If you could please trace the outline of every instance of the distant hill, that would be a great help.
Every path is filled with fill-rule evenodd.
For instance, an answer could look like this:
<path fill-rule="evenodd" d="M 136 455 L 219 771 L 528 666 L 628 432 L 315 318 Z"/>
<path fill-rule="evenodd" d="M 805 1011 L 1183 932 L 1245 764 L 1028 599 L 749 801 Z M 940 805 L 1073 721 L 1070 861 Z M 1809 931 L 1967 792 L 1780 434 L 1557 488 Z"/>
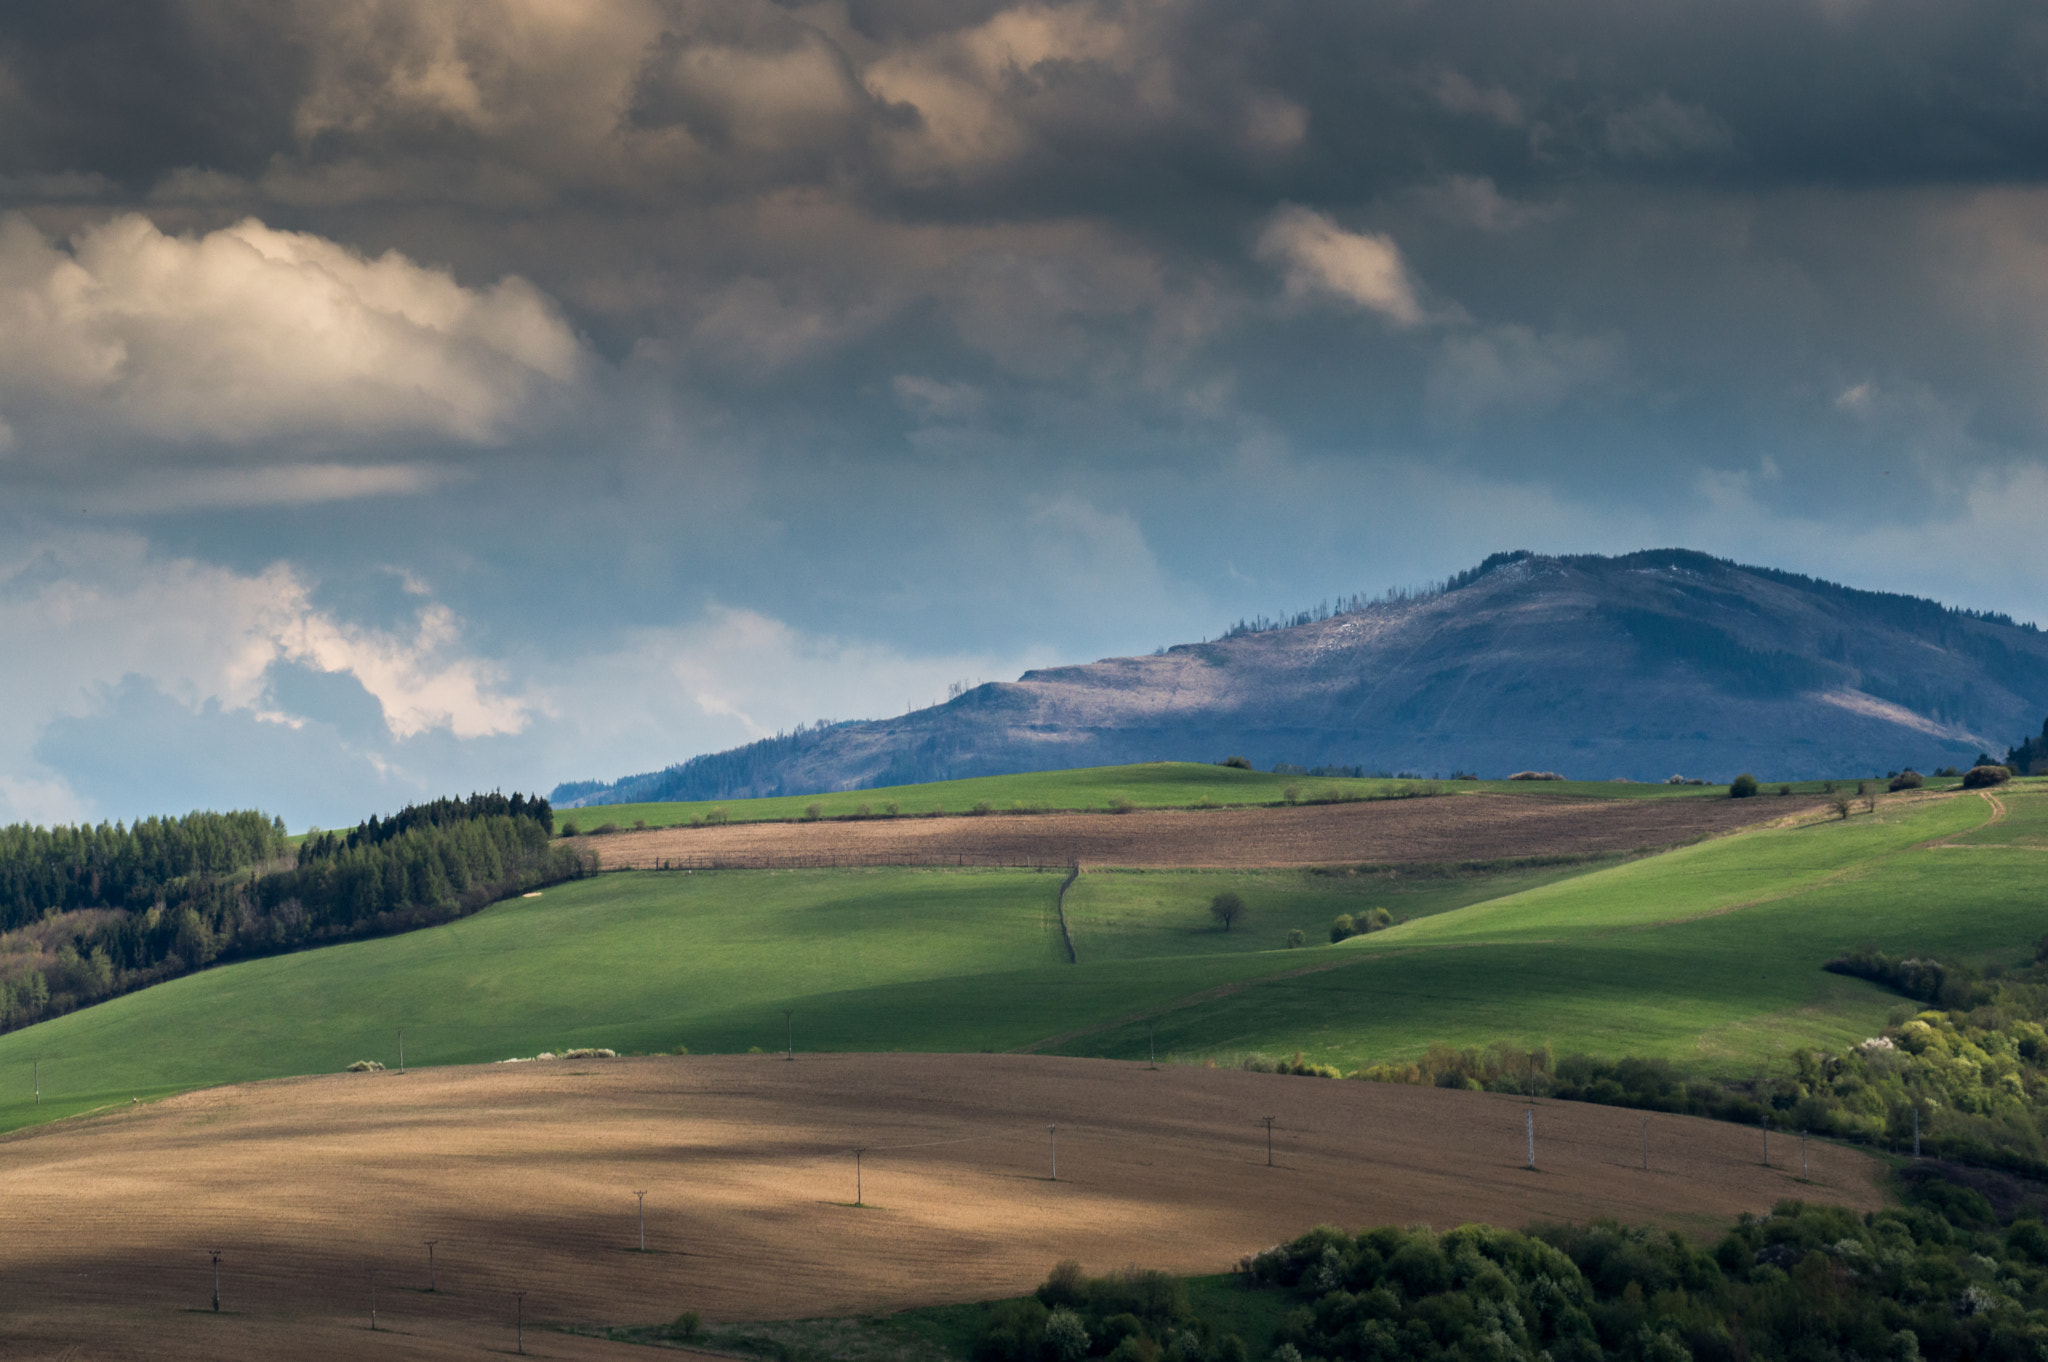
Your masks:
<path fill-rule="evenodd" d="M 1257 763 L 1497 776 L 1532 767 L 1579 778 L 1656 780 L 1675 774 L 1725 781 L 1741 769 L 1783 780 L 1967 764 L 1981 749 L 1996 754 L 2039 729 L 2048 708 L 2048 635 L 2010 619 L 1673 549 L 1611 557 L 1498 554 L 1429 593 L 1238 626 L 1216 642 L 1175 646 L 1160 654 L 1035 671 L 899 718 L 815 726 L 618 781 L 562 784 L 552 794 L 556 806 L 678 799 L 748 798 L 1159 759 L 1217 760 L 1234 753 Z"/>

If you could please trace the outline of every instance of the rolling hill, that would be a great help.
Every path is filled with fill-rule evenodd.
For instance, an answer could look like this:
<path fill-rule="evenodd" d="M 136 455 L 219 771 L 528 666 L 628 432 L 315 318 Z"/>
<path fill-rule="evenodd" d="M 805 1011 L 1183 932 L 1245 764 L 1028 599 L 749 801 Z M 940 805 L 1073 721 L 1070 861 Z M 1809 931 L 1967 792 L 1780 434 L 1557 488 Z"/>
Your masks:
<path fill-rule="evenodd" d="M 1080 962 L 1068 963 L 1060 944 L 1056 872 L 912 869 L 604 873 L 422 931 L 213 968 L 0 1037 L 0 1131 L 194 1086 L 338 1070 L 360 1058 L 396 1064 L 399 1029 L 412 1065 L 490 1062 L 568 1046 L 731 1052 L 793 1044 L 803 1051 L 1006 1050 L 1142 1059 L 1152 1047 L 1195 1059 L 1297 1051 L 1344 1068 L 1419 1054 L 1431 1044 L 1547 1043 L 1558 1053 L 1665 1056 L 1712 1074 L 1741 1076 L 1778 1063 L 1800 1044 L 1837 1048 L 1880 1030 L 1899 995 L 1819 968 L 1835 952 L 1867 942 L 1886 950 L 2001 962 L 2029 960 L 2040 931 L 2036 867 L 2048 835 L 2048 792 L 2027 782 L 1997 802 L 1956 793 L 1879 796 L 1875 813 L 1757 828 L 1652 856 L 1551 865 L 1087 872 L 1064 899 Z M 1382 905 L 1407 924 L 1328 946 L 1330 919 Z M 1239 892 L 1251 907 L 1238 930 L 1218 932 L 1206 906 L 1222 890 Z"/>
<path fill-rule="evenodd" d="M 2048 708 L 2048 637 L 2030 625 L 1903 595 L 1869 592 L 1675 549 L 1614 557 L 1499 554 L 1430 593 L 1239 627 L 1215 642 L 1175 646 L 1159 654 L 1035 671 L 902 717 L 813 727 L 623 780 L 564 784 L 553 793 L 557 806 L 790 795 L 1160 759 L 1209 760 L 1240 753 L 1255 763 L 1500 776 L 1525 767 L 1555 770 L 1578 779 L 1660 780 L 1674 773 L 1724 780 L 1743 769 L 1777 780 L 1966 764 L 1980 751 L 1999 752 L 2038 729 Z"/>

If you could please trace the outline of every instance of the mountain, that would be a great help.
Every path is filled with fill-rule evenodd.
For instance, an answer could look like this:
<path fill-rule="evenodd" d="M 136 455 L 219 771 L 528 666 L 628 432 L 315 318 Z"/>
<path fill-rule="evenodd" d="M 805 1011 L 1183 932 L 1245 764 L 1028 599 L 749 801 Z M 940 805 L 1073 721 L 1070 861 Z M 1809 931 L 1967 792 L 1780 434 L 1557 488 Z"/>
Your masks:
<path fill-rule="evenodd" d="M 1216 642 L 1175 646 L 1159 654 L 1028 672 L 1016 682 L 985 684 L 946 703 L 897 718 L 816 726 L 619 781 L 561 785 L 556 805 L 666 799 L 715 799 L 872 787 L 969 776 L 1172 758 L 1214 760 L 1236 753 L 1263 767 L 1284 763 L 1495 776 L 1534 767 L 1579 778 L 1657 780 L 1676 773 L 1722 781 L 1745 769 L 1771 780 L 1850 775 L 1967 763 L 2035 732 L 2048 712 L 2048 635 L 2007 618 L 1672 549 L 1614 557 L 1499 554 L 1428 592 L 1238 627 Z"/>

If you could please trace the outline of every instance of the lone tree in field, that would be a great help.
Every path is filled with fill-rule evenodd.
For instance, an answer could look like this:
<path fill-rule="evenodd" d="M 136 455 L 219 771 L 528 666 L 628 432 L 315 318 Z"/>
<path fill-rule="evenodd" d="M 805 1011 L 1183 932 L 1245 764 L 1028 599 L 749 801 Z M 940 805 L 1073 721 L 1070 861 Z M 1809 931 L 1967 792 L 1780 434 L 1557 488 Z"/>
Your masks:
<path fill-rule="evenodd" d="M 1218 894 L 1213 897 L 1209 906 L 1210 913 L 1221 925 L 1227 933 L 1246 912 L 1246 904 L 1240 895 L 1234 892 L 1227 891 Z"/>

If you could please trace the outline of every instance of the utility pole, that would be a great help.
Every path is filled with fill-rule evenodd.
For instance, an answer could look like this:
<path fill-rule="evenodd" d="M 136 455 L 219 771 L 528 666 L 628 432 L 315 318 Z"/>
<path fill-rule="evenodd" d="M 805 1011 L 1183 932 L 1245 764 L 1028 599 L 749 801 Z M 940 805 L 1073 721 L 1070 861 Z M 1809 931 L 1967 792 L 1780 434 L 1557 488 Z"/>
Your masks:
<path fill-rule="evenodd" d="M 861 1159 L 867 1147 L 854 1147 L 853 1152 L 856 1159 L 856 1207 L 864 1204 L 862 1187 L 861 1166 Z"/>
<path fill-rule="evenodd" d="M 1800 1134 L 1801 1167 L 1802 1177 L 1806 1177 L 1808 1173 L 1807 1146 L 1808 1131 L 1802 1130 Z"/>
<path fill-rule="evenodd" d="M 1265 1125 L 1266 1139 L 1267 1167 L 1273 1167 L 1272 1129 L 1276 1118 L 1270 1115 L 1260 1118 Z"/>
<path fill-rule="evenodd" d="M 430 1279 L 429 1292 L 437 1292 L 434 1255 L 434 1247 L 438 1240 L 422 1241 L 429 1250 Z"/>
<path fill-rule="evenodd" d="M 219 1271 L 222 1255 L 219 1250 L 211 1250 L 213 1276 L 212 1311 L 219 1313 L 221 1306 Z"/>
<path fill-rule="evenodd" d="M 793 1009 L 784 1009 L 786 1025 L 786 1059 L 793 1063 Z"/>
<path fill-rule="evenodd" d="M 40 1101 L 39 1066 L 39 1057 L 35 1057 L 32 1061 L 34 1086 L 35 1103 L 39 1105 Z"/>
<path fill-rule="evenodd" d="M 1533 1106 L 1525 1108 L 1525 1130 L 1527 1141 L 1527 1168 L 1533 1171 L 1536 1167 L 1533 1128 Z"/>
<path fill-rule="evenodd" d="M 1760 1117 L 1760 1128 L 1762 1133 L 1763 1147 L 1763 1166 L 1770 1167 L 1768 1139 L 1768 1114 Z"/>
<path fill-rule="evenodd" d="M 1154 1023 L 1148 1023 L 1148 1065 L 1150 1069 L 1156 1070 L 1156 1039 Z"/>
<path fill-rule="evenodd" d="M 526 1293 L 523 1289 L 513 1292 L 516 1299 L 515 1339 L 517 1352 L 523 1355 L 523 1299 Z"/>
<path fill-rule="evenodd" d="M 1048 1124 L 1049 1143 L 1051 1162 L 1051 1180 L 1057 1181 L 1056 1125 Z"/>
<path fill-rule="evenodd" d="M 377 1289 L 375 1268 L 371 1268 L 370 1273 L 370 1289 L 372 1306 L 370 1327 L 371 1331 L 378 1331 Z"/>
<path fill-rule="evenodd" d="M 639 1231 L 639 1251 L 645 1254 L 646 1250 L 644 1211 L 644 1198 L 647 1191 L 641 1190 L 635 1192 L 638 1203 Z"/>
<path fill-rule="evenodd" d="M 402 1075 L 405 1071 L 405 1066 L 403 1044 L 403 1028 L 398 1029 L 398 1048 L 399 1070 Z"/>

